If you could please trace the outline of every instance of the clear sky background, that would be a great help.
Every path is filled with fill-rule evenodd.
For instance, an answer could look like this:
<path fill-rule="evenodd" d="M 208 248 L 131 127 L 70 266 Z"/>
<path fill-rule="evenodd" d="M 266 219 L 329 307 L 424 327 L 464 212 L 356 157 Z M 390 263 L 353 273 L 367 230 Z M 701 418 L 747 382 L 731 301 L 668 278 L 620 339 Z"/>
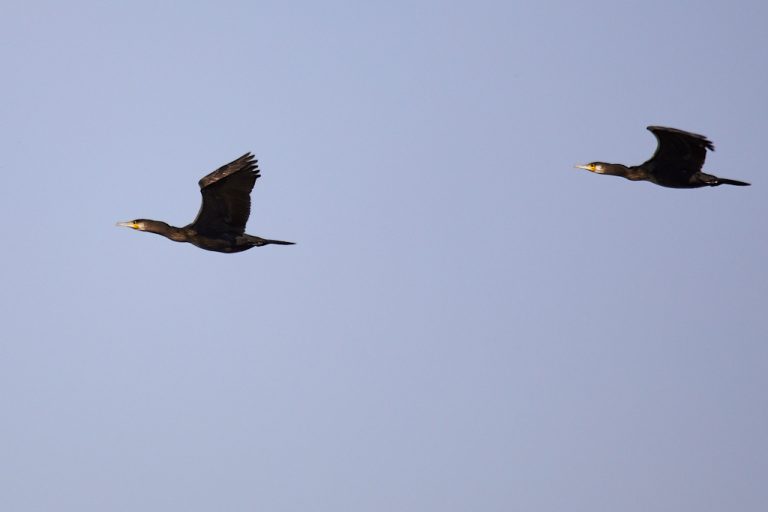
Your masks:
<path fill-rule="evenodd" d="M 508 2 L 407 2 L 5 2 L 0 10 L 2 227 L 0 381 L 0 508 L 11 512 L 54 511 L 355 511 L 763 511 L 768 500 L 768 264 L 766 159 L 768 6 L 764 1 Z M 114 226 L 114 222 L 146 217 L 184 226 L 199 208 L 198 178 L 248 151 L 256 153 L 261 166 L 248 233 L 298 242 L 226 256 Z M 576 170 L 572 165 L 597 160 L 637 164 L 651 156 L 657 142 L 645 127 L 654 123 L 704 133 L 717 145 L 704 167 L 717 175 L 752 182 L 753 186 L 674 190 Z"/>

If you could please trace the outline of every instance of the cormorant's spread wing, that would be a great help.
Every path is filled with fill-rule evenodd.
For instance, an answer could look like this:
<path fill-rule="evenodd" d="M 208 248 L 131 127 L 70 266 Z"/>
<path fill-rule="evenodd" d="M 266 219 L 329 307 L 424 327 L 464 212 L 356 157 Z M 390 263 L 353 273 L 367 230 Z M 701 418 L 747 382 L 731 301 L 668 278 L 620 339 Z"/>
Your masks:
<path fill-rule="evenodd" d="M 209 174 L 199 181 L 202 197 L 202 203 L 199 213 L 193 222 L 188 226 L 202 235 L 212 236 L 225 234 L 243 235 L 250 212 L 250 194 L 257 178 L 260 177 L 257 161 L 252 154 L 248 153 L 241 157 Z"/>
<path fill-rule="evenodd" d="M 690 176 L 700 171 L 704 163 L 707 149 L 714 151 L 714 146 L 705 136 L 672 128 L 656 126 L 650 126 L 646 128 L 653 133 L 658 141 L 658 146 L 652 158 L 642 165 L 653 168 L 656 173 L 674 172 Z"/>

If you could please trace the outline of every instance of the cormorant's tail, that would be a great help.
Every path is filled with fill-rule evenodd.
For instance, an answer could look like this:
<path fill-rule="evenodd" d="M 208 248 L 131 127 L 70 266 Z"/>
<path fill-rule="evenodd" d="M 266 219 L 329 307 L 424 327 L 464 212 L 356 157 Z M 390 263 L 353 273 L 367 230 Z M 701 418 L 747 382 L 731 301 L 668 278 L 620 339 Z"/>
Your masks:
<path fill-rule="evenodd" d="M 745 182 L 741 181 L 723 178 L 717 178 L 716 182 L 716 186 L 718 185 L 725 184 L 739 186 L 750 186 L 750 183 Z"/>
<path fill-rule="evenodd" d="M 260 245 L 276 244 L 279 245 L 294 245 L 295 243 L 294 242 L 275 240 L 263 239 Z"/>
<path fill-rule="evenodd" d="M 262 246 L 271 244 L 282 245 L 294 245 L 294 242 L 266 239 L 251 235 L 244 235 L 247 237 L 248 241 L 259 247 Z"/>

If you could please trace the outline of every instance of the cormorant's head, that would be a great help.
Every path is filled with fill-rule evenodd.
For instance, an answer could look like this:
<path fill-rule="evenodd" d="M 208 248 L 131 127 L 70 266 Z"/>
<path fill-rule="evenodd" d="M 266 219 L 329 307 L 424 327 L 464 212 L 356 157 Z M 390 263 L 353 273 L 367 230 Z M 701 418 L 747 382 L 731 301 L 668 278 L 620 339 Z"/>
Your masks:
<path fill-rule="evenodd" d="M 142 231 L 146 230 L 147 224 L 147 219 L 137 219 L 131 221 L 123 222 L 119 222 L 115 225 L 123 227 L 127 227 L 138 230 L 142 230 Z"/>
<path fill-rule="evenodd" d="M 176 241 L 187 241 L 185 231 L 182 229 L 171 226 L 165 222 L 146 219 L 137 219 L 132 221 L 122 222 L 118 222 L 116 226 L 128 227 L 140 231 L 158 234 Z"/>
<path fill-rule="evenodd" d="M 611 164 L 608 164 L 604 162 L 593 162 L 585 165 L 575 165 L 576 168 L 584 169 L 598 174 L 605 174 Z"/>

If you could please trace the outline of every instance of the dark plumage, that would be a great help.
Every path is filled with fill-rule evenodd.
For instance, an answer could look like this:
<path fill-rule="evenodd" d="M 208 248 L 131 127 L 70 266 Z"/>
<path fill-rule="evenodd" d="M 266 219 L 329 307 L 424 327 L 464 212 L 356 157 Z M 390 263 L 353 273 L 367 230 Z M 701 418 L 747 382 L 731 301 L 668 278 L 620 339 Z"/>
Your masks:
<path fill-rule="evenodd" d="M 197 216 L 191 224 L 180 228 L 169 225 L 165 222 L 145 219 L 138 219 L 127 222 L 121 222 L 116 225 L 159 234 L 177 242 L 188 242 L 207 250 L 228 253 L 240 252 L 255 247 L 269 244 L 292 245 L 292 242 L 264 239 L 256 236 L 245 234 L 245 226 L 249 216 L 251 201 L 250 194 L 256 181 L 260 176 L 257 163 L 252 154 L 248 153 L 241 157 L 209 174 L 199 181 L 202 197 L 202 204 Z"/>
<path fill-rule="evenodd" d="M 716 177 L 701 171 L 708 150 L 714 151 L 714 146 L 705 136 L 672 128 L 649 125 L 648 129 L 657 137 L 658 146 L 653 156 L 641 165 L 628 167 L 620 164 L 613 164 L 602 162 L 593 162 L 589 164 L 575 166 L 595 173 L 620 176 L 633 181 L 645 180 L 663 186 L 673 188 L 697 188 L 707 186 L 716 186 L 724 184 L 742 186 L 749 186 L 746 182 Z"/>

